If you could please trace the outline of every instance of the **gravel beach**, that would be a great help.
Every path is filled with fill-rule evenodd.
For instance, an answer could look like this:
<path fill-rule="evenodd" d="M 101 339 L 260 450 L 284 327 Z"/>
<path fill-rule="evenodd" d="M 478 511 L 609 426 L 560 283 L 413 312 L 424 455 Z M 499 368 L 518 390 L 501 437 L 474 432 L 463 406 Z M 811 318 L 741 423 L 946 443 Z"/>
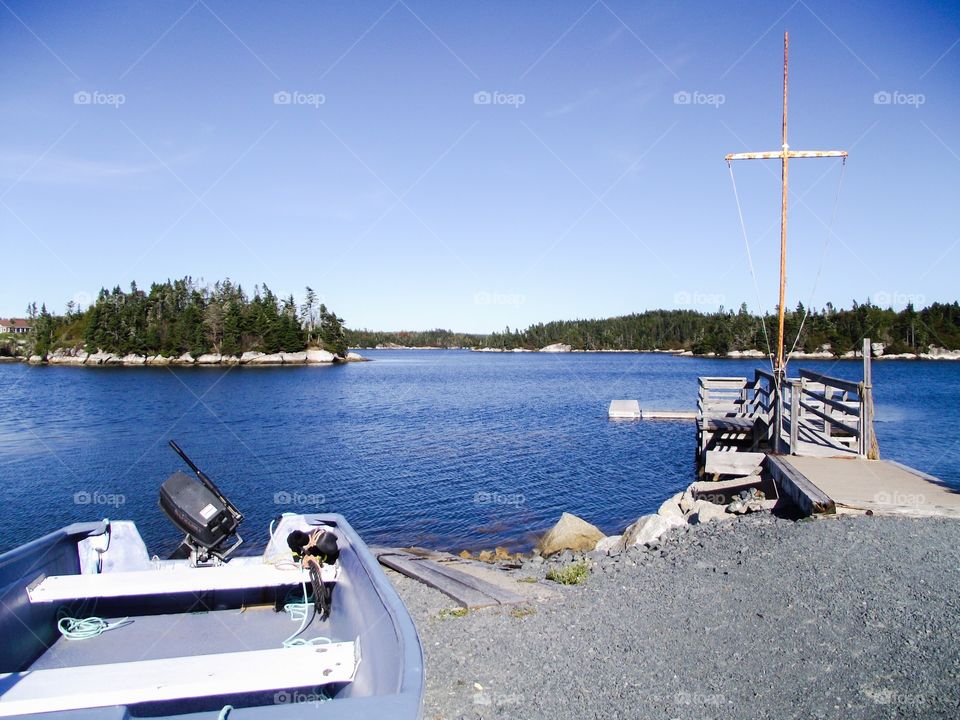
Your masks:
<path fill-rule="evenodd" d="M 615 557 L 588 557 L 593 567 L 585 585 L 559 586 L 553 601 L 475 610 L 461 617 L 448 612 L 455 605 L 445 596 L 397 573 L 388 573 L 415 620 L 424 648 L 427 678 L 425 719 L 536 718 L 811 718 L 960 717 L 960 522 L 944 520 L 867 516 L 840 516 L 804 521 L 784 520 L 762 513 L 671 531 L 653 548 L 634 548 Z M 557 565 L 527 563 L 508 575 L 523 585 Z"/>

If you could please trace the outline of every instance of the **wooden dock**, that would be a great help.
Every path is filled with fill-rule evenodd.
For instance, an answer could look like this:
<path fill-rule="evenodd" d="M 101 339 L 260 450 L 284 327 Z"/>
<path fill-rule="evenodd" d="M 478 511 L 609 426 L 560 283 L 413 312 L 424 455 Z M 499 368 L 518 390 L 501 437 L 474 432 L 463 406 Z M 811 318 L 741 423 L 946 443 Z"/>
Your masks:
<path fill-rule="evenodd" d="M 936 478 L 902 464 L 881 459 L 873 431 L 873 405 L 869 339 L 864 341 L 864 380 L 855 382 L 804 370 L 778 384 L 773 373 L 757 369 L 753 377 L 703 377 L 699 379 L 697 430 L 697 463 L 701 477 L 717 480 L 758 476 L 772 479 L 780 495 L 788 498 L 805 513 L 866 512 L 920 516 L 960 517 L 960 492 Z"/>

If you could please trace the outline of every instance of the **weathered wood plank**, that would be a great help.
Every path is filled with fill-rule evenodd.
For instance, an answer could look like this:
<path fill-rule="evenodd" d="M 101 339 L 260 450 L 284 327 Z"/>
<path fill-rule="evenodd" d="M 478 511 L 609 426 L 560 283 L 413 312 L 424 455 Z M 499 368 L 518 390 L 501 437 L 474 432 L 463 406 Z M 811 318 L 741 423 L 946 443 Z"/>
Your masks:
<path fill-rule="evenodd" d="M 854 436 L 859 436 L 859 429 L 849 425 L 836 418 L 821 411 L 809 404 L 801 401 L 800 407 L 822 419 L 834 427 L 841 429 Z"/>
<path fill-rule="evenodd" d="M 441 564 L 429 559 L 398 551 L 383 551 L 377 557 L 382 564 L 428 585 L 454 599 L 464 607 L 483 607 L 500 604 L 512 604 L 524 602 L 525 598 L 472 575 L 458 570 L 445 563 Z"/>
<path fill-rule="evenodd" d="M 814 392 L 809 392 L 807 388 L 804 388 L 804 393 L 818 402 L 829 406 L 836 409 L 840 412 L 858 417 L 860 416 L 859 401 L 844 401 L 836 400 Z"/>
<path fill-rule="evenodd" d="M 731 417 L 707 417 L 703 418 L 702 426 L 709 431 L 717 431 L 752 432 L 755 422 L 752 418 L 741 416 L 735 416 Z"/>
<path fill-rule="evenodd" d="M 763 452 L 732 452 L 706 451 L 705 472 L 709 475 L 726 475 L 747 476 L 753 474 L 761 465 L 765 457 Z"/>
<path fill-rule="evenodd" d="M 497 600 L 439 571 L 437 565 L 428 561 L 414 558 L 408 555 L 385 553 L 378 556 L 378 560 L 382 565 L 401 573 L 437 590 L 451 598 L 462 607 L 469 608 L 475 608 L 491 606 L 499 604 Z"/>
<path fill-rule="evenodd" d="M 811 380 L 820 383 L 852 392 L 860 393 L 860 384 L 855 382 L 844 380 L 823 375 L 812 371 L 802 369 L 798 372 L 802 378 Z"/>
<path fill-rule="evenodd" d="M 785 459 L 769 454 L 766 459 L 766 468 L 775 481 L 779 494 L 788 497 L 803 512 L 807 515 L 818 514 L 836 514 L 836 508 L 833 500 L 805 476 L 788 463 Z"/>

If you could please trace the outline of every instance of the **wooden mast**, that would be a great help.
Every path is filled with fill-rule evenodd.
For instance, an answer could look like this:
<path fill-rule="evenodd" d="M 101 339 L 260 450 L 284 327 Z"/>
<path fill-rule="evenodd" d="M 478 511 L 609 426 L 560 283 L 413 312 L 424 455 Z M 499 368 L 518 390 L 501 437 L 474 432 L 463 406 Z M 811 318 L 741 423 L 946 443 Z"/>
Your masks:
<path fill-rule="evenodd" d="M 775 374 L 782 382 L 784 364 L 783 359 L 785 310 L 786 278 L 786 249 L 787 227 L 788 173 L 789 150 L 787 138 L 788 96 L 788 33 L 784 32 L 783 96 L 782 133 L 782 183 L 781 218 L 780 275 L 778 313 L 778 338 L 776 362 L 774 368 Z"/>
<path fill-rule="evenodd" d="M 778 316 L 778 337 L 776 358 L 774 368 L 778 382 L 783 380 L 785 363 L 784 354 L 784 328 L 786 293 L 787 218 L 788 196 L 788 166 L 790 158 L 813 158 L 836 157 L 847 158 L 847 151 L 789 151 L 787 136 L 788 104 L 788 48 L 789 36 L 785 31 L 784 38 L 783 89 L 782 144 L 780 151 L 734 153 L 726 155 L 727 162 L 743 159 L 780 159 L 782 164 L 781 215 L 780 273 Z"/>

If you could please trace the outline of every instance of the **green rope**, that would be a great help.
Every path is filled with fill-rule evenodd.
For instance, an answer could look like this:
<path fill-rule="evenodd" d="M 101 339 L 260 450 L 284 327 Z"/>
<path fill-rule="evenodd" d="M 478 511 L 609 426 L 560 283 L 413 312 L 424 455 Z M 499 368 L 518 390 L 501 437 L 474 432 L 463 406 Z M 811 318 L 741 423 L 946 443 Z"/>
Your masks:
<path fill-rule="evenodd" d="M 88 618 L 81 619 L 69 617 L 64 617 L 59 620 L 57 626 L 62 636 L 71 640 L 80 640 L 92 638 L 100 635 L 104 632 L 118 628 L 133 623 L 130 619 L 126 618 L 113 622 L 109 622 L 101 618 L 93 616 Z"/>

